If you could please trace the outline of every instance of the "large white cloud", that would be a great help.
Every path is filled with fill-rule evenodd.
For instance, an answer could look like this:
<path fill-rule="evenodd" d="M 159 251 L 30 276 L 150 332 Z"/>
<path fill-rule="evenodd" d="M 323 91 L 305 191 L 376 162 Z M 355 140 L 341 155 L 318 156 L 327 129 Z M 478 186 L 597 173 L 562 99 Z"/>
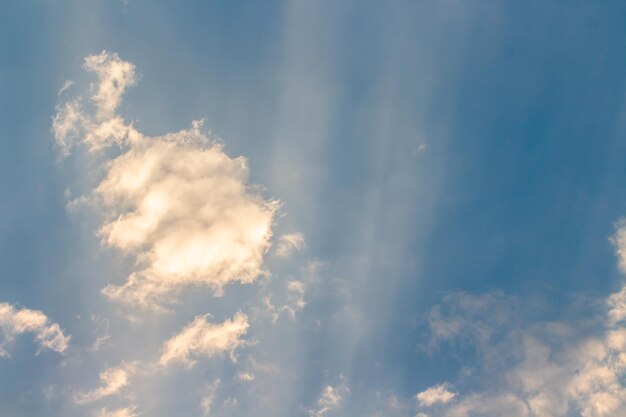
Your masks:
<path fill-rule="evenodd" d="M 224 151 L 221 145 L 208 137 L 200 122 L 194 122 L 190 129 L 157 137 L 143 135 L 116 113 L 125 89 L 135 83 L 134 67 L 114 54 L 104 53 L 86 58 L 84 68 L 97 74 L 98 82 L 92 85 L 90 98 L 93 111 L 83 105 L 81 97 L 75 98 L 60 106 L 52 123 L 57 142 L 65 155 L 79 143 L 92 152 L 115 145 L 120 148 L 119 155 L 106 164 L 102 181 L 95 188 L 91 201 L 102 210 L 104 219 L 99 234 L 104 244 L 136 259 L 136 266 L 122 285 L 108 285 L 103 291 L 108 298 L 141 306 L 158 306 L 173 300 L 182 288 L 193 285 L 210 287 L 216 295 L 221 295 L 224 287 L 232 282 L 251 283 L 264 272 L 263 259 L 270 246 L 273 219 L 279 204 L 263 198 L 248 182 L 248 168 L 244 157 L 231 158 Z"/>
<path fill-rule="evenodd" d="M 51 322 L 47 316 L 40 311 L 23 308 L 17 308 L 7 303 L 0 303 L 0 356 L 9 356 L 5 346 L 12 341 L 16 336 L 25 333 L 31 333 L 35 334 L 35 338 L 40 347 L 39 351 L 46 349 L 61 353 L 65 351 L 68 347 L 70 336 L 65 336 L 59 324 Z"/>

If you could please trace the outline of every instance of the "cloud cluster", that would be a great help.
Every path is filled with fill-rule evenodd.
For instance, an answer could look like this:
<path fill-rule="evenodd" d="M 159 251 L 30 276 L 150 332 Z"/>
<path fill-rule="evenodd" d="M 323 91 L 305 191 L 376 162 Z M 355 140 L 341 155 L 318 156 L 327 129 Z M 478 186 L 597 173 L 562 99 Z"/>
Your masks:
<path fill-rule="evenodd" d="M 235 349 L 243 344 L 242 336 L 246 334 L 249 327 L 248 317 L 239 311 L 232 319 L 227 320 L 220 324 L 213 324 L 207 321 L 208 316 L 199 316 L 164 344 L 158 365 L 164 366 L 177 363 L 190 367 L 195 363 L 195 358 L 203 357 L 210 358 L 216 355 L 226 352 L 233 354 Z"/>
<path fill-rule="evenodd" d="M 438 343 L 460 341 L 473 344 L 479 353 L 479 372 L 482 376 L 484 390 L 476 392 L 472 390 L 454 401 L 454 394 L 439 386 L 417 395 L 422 406 L 451 402 L 438 415 L 449 417 L 497 416 L 526 417 L 564 417 L 577 413 L 583 417 L 609 417 L 626 413 L 626 388 L 623 381 L 626 376 L 626 330 L 616 318 L 615 299 L 623 290 L 609 297 L 609 305 L 602 323 L 539 322 L 516 324 L 511 318 L 520 314 L 509 296 L 499 293 L 477 296 L 460 293 L 448 297 L 445 302 L 455 306 L 437 306 L 431 314 L 431 330 Z M 501 310 L 505 304 L 511 306 L 510 315 Z M 584 327 L 591 327 L 591 333 L 579 331 Z"/>
<path fill-rule="evenodd" d="M 18 335 L 25 333 L 33 333 L 41 351 L 46 349 L 61 353 L 67 349 L 70 341 L 70 336 L 65 336 L 59 324 L 51 322 L 45 314 L 40 311 L 23 308 L 19 309 L 7 303 L 0 303 L 0 357 L 7 357 L 8 353 L 5 348 L 7 343 L 9 343 Z"/>
<path fill-rule="evenodd" d="M 247 183 L 248 169 L 245 158 L 231 158 L 224 151 L 221 145 L 211 140 L 203 130 L 201 122 L 194 122 L 190 129 L 156 137 L 143 135 L 116 113 L 125 89 L 136 82 L 134 67 L 114 54 L 104 53 L 86 58 L 84 68 L 97 74 L 98 82 L 92 85 L 90 98 L 94 111 L 84 108 L 81 98 L 75 98 L 59 107 L 53 121 L 53 128 L 57 142 L 65 153 L 78 144 L 84 145 L 92 152 L 115 145 L 120 148 L 119 155 L 106 164 L 104 177 L 95 189 L 91 200 L 104 214 L 104 222 L 98 231 L 103 243 L 136 260 L 136 267 L 122 285 L 108 285 L 102 292 L 111 299 L 145 307 L 156 307 L 174 300 L 182 289 L 189 286 L 203 286 L 211 288 L 215 295 L 221 295 L 224 287 L 232 282 L 251 283 L 264 272 L 263 259 L 270 246 L 273 220 L 279 203 L 265 199 Z"/>

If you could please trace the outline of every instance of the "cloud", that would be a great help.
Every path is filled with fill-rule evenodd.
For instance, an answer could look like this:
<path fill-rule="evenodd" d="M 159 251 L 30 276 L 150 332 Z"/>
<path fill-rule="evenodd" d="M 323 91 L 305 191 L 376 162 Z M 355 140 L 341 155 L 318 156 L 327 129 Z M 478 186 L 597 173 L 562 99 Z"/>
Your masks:
<path fill-rule="evenodd" d="M 281 258 L 287 258 L 291 256 L 294 251 L 302 250 L 305 246 L 305 242 L 304 237 L 302 233 L 293 233 L 291 234 L 285 234 L 280 236 L 278 244 L 274 252 L 274 256 Z"/>
<path fill-rule="evenodd" d="M 500 293 L 479 296 L 460 294 L 447 298 L 444 303 L 456 303 L 456 307 L 438 306 L 433 310 L 435 319 L 430 321 L 435 339 L 449 341 L 462 340 L 464 347 L 471 343 L 478 351 L 478 365 L 483 387 L 480 391 L 460 395 L 456 404 L 445 407 L 441 415 L 448 417 L 494 416 L 545 417 L 565 417 L 575 412 L 584 417 L 607 417 L 626 413 L 626 389 L 623 383 L 626 373 L 626 328 L 616 325 L 612 318 L 611 309 L 607 309 L 604 321 L 599 323 L 594 320 L 590 323 L 544 322 L 515 323 L 511 317 L 522 315 L 514 302 L 510 304 L 510 315 L 497 310 L 514 298 Z M 478 315 L 477 311 L 495 314 Z M 429 406 L 428 400 L 421 405 Z M 610 296 L 609 300 L 623 290 Z"/>
<path fill-rule="evenodd" d="M 135 412 L 135 407 L 124 407 L 126 408 L 121 408 L 113 410 L 109 410 L 105 408 L 101 409 L 94 413 L 94 417 L 135 417 L 139 415 Z"/>
<path fill-rule="evenodd" d="M 136 369 L 137 363 L 126 363 L 116 367 L 110 368 L 100 373 L 99 377 L 100 381 L 100 386 L 89 392 L 77 394 L 75 398 L 76 403 L 83 404 L 97 401 L 101 399 L 118 393 L 129 386 L 129 379 Z"/>
<path fill-rule="evenodd" d="M 8 357 L 8 352 L 5 350 L 6 344 L 11 342 L 15 336 L 25 333 L 34 333 L 36 341 L 39 345 L 39 352 L 46 349 L 61 353 L 67 349 L 70 340 L 70 336 L 65 336 L 59 325 L 50 321 L 46 315 L 40 311 L 27 309 L 26 308 L 18 309 L 7 303 L 0 303 L 0 330 L 2 338 L 0 340 L 0 356 Z"/>
<path fill-rule="evenodd" d="M 438 415 L 446 417 L 502 416 L 521 417 L 566 417 L 572 415 L 587 417 L 607 417 L 626 414 L 626 327 L 622 326 L 626 315 L 626 285 L 610 295 L 600 305 L 605 307 L 601 315 L 587 313 L 582 320 L 544 321 L 530 317 L 538 305 L 531 299 L 523 299 L 498 292 L 476 295 L 457 293 L 447 295 L 440 305 L 434 307 L 429 316 L 429 326 L 431 330 L 431 348 L 440 348 L 444 343 L 454 349 L 458 340 L 464 347 L 473 346 L 477 353 L 477 381 L 462 380 L 463 384 L 483 387 L 458 395 L 454 404 L 445 404 Z M 626 225 L 622 220 L 611 240 L 615 245 L 620 267 L 626 273 Z M 422 392 L 421 406 L 432 405 L 428 398 L 437 398 L 436 391 Z"/>
<path fill-rule="evenodd" d="M 522 399 L 511 393 L 487 395 L 485 394 L 475 395 L 470 395 L 462 399 L 459 403 L 452 406 L 445 412 L 445 417 L 531 417 L 535 417 L 530 414 L 528 408 Z"/>
<path fill-rule="evenodd" d="M 255 378 L 254 374 L 247 372 L 241 372 L 237 374 L 237 379 L 238 379 L 242 381 L 253 381 Z"/>
<path fill-rule="evenodd" d="M 102 293 L 110 299 L 144 307 L 157 307 L 174 300 L 182 289 L 189 286 L 211 287 L 215 296 L 221 295 L 225 286 L 235 282 L 248 284 L 264 273 L 264 256 L 270 247 L 273 220 L 279 205 L 278 201 L 265 200 L 256 189 L 248 184 L 248 167 L 244 157 L 231 158 L 224 152 L 223 147 L 204 132 L 202 122 L 193 122 L 191 128 L 157 137 L 149 137 L 139 132 L 116 113 L 125 89 L 135 83 L 135 68 L 114 54 L 105 52 L 86 58 L 84 68 L 97 74 L 98 82 L 92 85 L 90 99 L 96 110 L 89 112 L 81 104 L 81 98 L 76 98 L 58 107 L 53 123 L 56 140 L 64 155 L 78 144 L 84 144 L 92 153 L 115 145 L 120 149 L 119 155 L 104 165 L 104 177 L 95 188 L 90 200 L 103 214 L 103 223 L 97 232 L 105 245 L 135 259 L 135 267 L 124 284 L 107 286 Z"/>
<path fill-rule="evenodd" d="M 246 334 L 249 326 L 248 317 L 239 311 L 233 318 L 220 324 L 213 324 L 209 323 L 206 316 L 199 316 L 164 344 L 158 365 L 166 366 L 175 362 L 190 367 L 195 363 L 195 358 L 204 357 L 209 358 L 227 352 L 234 354 L 234 350 L 245 343 L 241 338 Z"/>
<path fill-rule="evenodd" d="M 220 385 L 220 379 L 216 379 L 213 383 L 208 385 L 206 394 L 203 397 L 200 404 L 204 416 L 209 416 L 211 413 L 217 391 Z"/>
<path fill-rule="evenodd" d="M 340 376 L 340 382 L 335 385 L 327 385 L 322 391 L 317 401 L 316 407 L 308 411 L 309 417 L 322 417 L 326 416 L 333 411 L 339 408 L 345 395 L 350 392 L 345 377 Z"/>
<path fill-rule="evenodd" d="M 97 55 L 88 56 L 85 60 L 83 67 L 87 70 L 96 73 L 98 77 L 98 82 L 91 85 L 92 95 L 90 97 L 96 105 L 97 109 L 97 117 L 101 120 L 111 118 L 114 114 L 121 101 L 121 98 L 126 88 L 135 84 L 135 67 L 131 63 L 121 60 L 117 54 L 104 51 Z"/>
<path fill-rule="evenodd" d="M 424 406 L 431 406 L 435 404 L 444 404 L 448 403 L 453 400 L 456 396 L 455 392 L 450 391 L 451 385 L 444 383 L 431 387 L 424 391 L 417 394 L 416 397 L 420 404 Z"/>

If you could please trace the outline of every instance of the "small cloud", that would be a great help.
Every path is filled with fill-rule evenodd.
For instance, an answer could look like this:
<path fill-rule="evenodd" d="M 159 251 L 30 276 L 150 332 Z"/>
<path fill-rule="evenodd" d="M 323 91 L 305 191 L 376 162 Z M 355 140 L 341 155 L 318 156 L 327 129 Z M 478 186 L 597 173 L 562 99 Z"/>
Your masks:
<path fill-rule="evenodd" d="M 111 410 L 104 408 L 99 410 L 94 413 L 94 417 L 137 417 L 136 408 L 133 406 L 127 407 Z"/>
<path fill-rule="evenodd" d="M 211 413 L 214 404 L 217 391 L 220 385 L 220 379 L 216 379 L 213 383 L 207 386 L 206 393 L 203 397 L 200 404 L 204 416 L 209 416 Z"/>
<path fill-rule="evenodd" d="M 75 396 L 75 402 L 81 404 L 93 402 L 118 393 L 129 385 L 129 377 L 135 372 L 137 365 L 136 363 L 130 363 L 128 364 L 123 364 L 118 367 L 110 368 L 100 373 L 99 377 L 100 381 L 100 386 L 93 390 L 85 393 L 80 393 Z"/>
<path fill-rule="evenodd" d="M 70 341 L 70 336 L 65 336 L 59 324 L 51 322 L 45 314 L 40 311 L 27 309 L 27 308 L 18 309 L 7 303 L 0 303 L 0 357 L 5 357 L 9 356 L 5 348 L 7 343 L 11 342 L 15 336 L 25 333 L 35 333 L 35 339 L 39 345 L 38 353 L 46 349 L 61 353 L 67 349 Z"/>
<path fill-rule="evenodd" d="M 422 406 L 426 406 L 428 407 L 437 404 L 446 404 L 453 400 L 457 395 L 456 393 L 451 391 L 450 388 L 451 388 L 450 384 L 445 383 L 431 387 L 424 391 L 417 394 L 416 397 L 418 401 Z"/>
<path fill-rule="evenodd" d="M 75 83 L 71 80 L 66 80 L 64 84 L 59 90 L 57 95 L 59 96 L 72 86 Z"/>
<path fill-rule="evenodd" d="M 339 408 L 346 394 L 350 392 L 346 379 L 341 375 L 339 376 L 340 382 L 335 385 L 327 385 L 322 391 L 319 397 L 315 408 L 308 411 L 309 417 L 324 417 L 331 413 Z"/>
<path fill-rule="evenodd" d="M 242 381 L 253 381 L 255 378 L 254 374 L 247 372 L 241 372 L 237 374 L 237 379 L 238 379 Z"/>
<path fill-rule="evenodd" d="M 302 233 L 292 233 L 280 236 L 278 244 L 274 252 L 274 256 L 280 258 L 287 258 L 291 256 L 294 252 L 302 250 L 305 246 L 305 241 L 304 237 Z"/>
<path fill-rule="evenodd" d="M 248 317 L 239 311 L 233 318 L 220 324 L 213 324 L 208 322 L 208 316 L 198 316 L 178 334 L 165 342 L 159 362 L 159 366 L 166 366 L 172 363 L 180 363 L 189 367 L 195 363 L 195 358 L 202 357 L 209 358 L 222 353 L 227 352 L 234 354 L 234 350 L 245 342 L 240 338 L 246 334 L 249 326 Z"/>

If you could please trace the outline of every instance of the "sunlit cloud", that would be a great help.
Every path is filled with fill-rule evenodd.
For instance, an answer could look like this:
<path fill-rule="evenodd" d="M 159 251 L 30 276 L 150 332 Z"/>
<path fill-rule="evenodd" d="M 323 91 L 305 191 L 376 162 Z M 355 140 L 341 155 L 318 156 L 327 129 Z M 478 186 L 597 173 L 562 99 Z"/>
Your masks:
<path fill-rule="evenodd" d="M 39 346 L 38 353 L 46 349 L 61 353 L 67 349 L 70 341 L 70 336 L 65 336 L 59 324 L 51 322 L 47 316 L 40 311 L 23 308 L 17 308 L 7 303 L 0 303 L 0 357 L 8 357 L 7 346 L 16 336 L 25 333 L 33 333 Z"/>
<path fill-rule="evenodd" d="M 454 402 L 438 411 L 436 416 L 455 417 L 491 416 L 536 417 L 564 417 L 577 413 L 583 417 L 609 417 L 626 413 L 626 389 L 623 382 L 626 377 L 626 329 L 621 323 L 624 318 L 624 296 L 626 289 L 622 289 L 606 298 L 604 315 L 597 319 L 591 316 L 589 322 L 524 322 L 519 320 L 524 314 L 521 302 L 514 297 L 498 292 L 475 296 L 463 293 L 451 294 L 431 311 L 429 322 L 434 346 L 457 341 L 473 345 L 479 354 L 479 367 L 486 380 L 492 383 L 462 395 L 449 391 L 449 385 L 436 386 L 416 395 L 422 406 Z M 625 251 L 626 240 L 619 238 L 624 232 L 621 225 L 614 240 L 620 261 Z"/>
<path fill-rule="evenodd" d="M 94 413 L 94 417 L 136 417 L 140 414 L 137 414 L 134 407 L 126 407 L 122 408 L 111 410 L 104 408 L 99 410 Z"/>
<path fill-rule="evenodd" d="M 279 237 L 278 241 L 279 241 L 274 252 L 274 256 L 281 258 L 287 258 L 293 254 L 296 251 L 302 250 L 305 246 L 305 241 L 304 237 L 302 233 L 293 233 L 289 234 L 285 234 Z"/>
<path fill-rule="evenodd" d="M 420 404 L 424 406 L 431 406 L 435 404 L 445 404 L 450 402 L 456 397 L 456 393 L 452 391 L 450 384 L 441 384 L 429 388 L 426 390 L 417 394 L 416 397 Z"/>
<path fill-rule="evenodd" d="M 106 397 L 119 393 L 129 386 L 130 380 L 129 382 L 130 377 L 135 371 L 137 367 L 137 363 L 126 363 L 116 367 L 110 368 L 100 373 L 99 377 L 100 381 L 100 385 L 91 391 L 78 393 L 75 397 L 75 401 L 80 404 L 94 402 Z"/>
<path fill-rule="evenodd" d="M 177 363 L 189 367 L 194 365 L 197 358 L 209 358 L 224 353 L 230 353 L 232 358 L 236 349 L 245 343 L 242 337 L 247 333 L 249 326 L 248 317 L 239 311 L 234 317 L 219 324 L 213 324 L 208 321 L 208 316 L 198 316 L 177 334 L 164 343 L 158 365 L 164 366 Z"/>
<path fill-rule="evenodd" d="M 215 296 L 221 295 L 225 286 L 235 282 L 250 284 L 265 272 L 263 257 L 270 247 L 273 219 L 279 206 L 279 202 L 264 199 L 256 189 L 248 184 L 248 168 L 245 158 L 230 158 L 218 142 L 210 138 L 200 122 L 194 122 L 190 129 L 155 137 L 143 135 L 116 113 L 125 89 L 135 83 L 135 68 L 114 54 L 105 52 L 87 58 L 84 67 L 98 75 L 98 82 L 92 85 L 90 99 L 95 109 L 91 112 L 82 107 L 80 97 L 59 106 L 53 124 L 56 140 L 64 155 L 80 143 L 93 152 L 116 145 L 121 149 L 120 153 L 106 164 L 104 177 L 94 190 L 90 200 L 103 214 L 103 222 L 98 233 L 104 244 L 134 258 L 136 266 L 122 285 L 108 285 L 102 292 L 110 299 L 144 307 L 156 307 L 174 300 L 182 289 L 189 286 L 203 286 L 211 288 Z"/>
<path fill-rule="evenodd" d="M 338 384 L 325 386 L 319 396 L 315 408 L 309 410 L 308 413 L 310 417 L 324 417 L 332 414 L 335 410 L 339 409 L 345 396 L 350 392 L 346 378 L 340 375 Z"/>

